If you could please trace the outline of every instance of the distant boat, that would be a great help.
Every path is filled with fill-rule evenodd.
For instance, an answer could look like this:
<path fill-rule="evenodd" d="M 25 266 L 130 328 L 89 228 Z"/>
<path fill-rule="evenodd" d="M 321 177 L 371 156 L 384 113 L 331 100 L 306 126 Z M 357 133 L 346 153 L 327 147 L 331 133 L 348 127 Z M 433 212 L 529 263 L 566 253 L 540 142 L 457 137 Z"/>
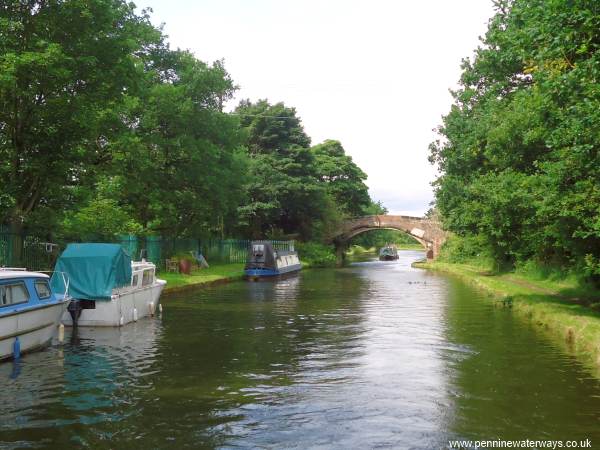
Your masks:
<path fill-rule="evenodd" d="M 395 260 L 399 259 L 397 248 L 393 245 L 391 245 L 387 244 L 386 246 L 382 247 L 379 253 L 379 260 L 384 261 L 388 261 Z"/>
<path fill-rule="evenodd" d="M 30 272 L 23 269 L 15 269 L 1 268 L 0 273 L 0 360 L 18 356 L 22 353 L 29 352 L 46 347 L 50 342 L 60 324 L 60 319 L 67 306 L 69 299 L 67 295 L 68 285 L 64 278 L 60 276 L 62 289 L 58 291 L 51 289 L 48 275 L 37 272 Z"/>
<path fill-rule="evenodd" d="M 68 326 L 121 326 L 144 317 L 153 315 L 159 306 L 160 296 L 167 282 L 156 278 L 156 266 L 148 261 L 132 262 L 130 256 L 117 244 L 86 244 L 69 244 L 57 261 L 55 273 L 65 273 L 70 279 L 70 294 L 72 300 L 62 318 L 62 322 Z M 56 280 L 54 275 L 52 281 L 53 287 Z"/>
<path fill-rule="evenodd" d="M 245 268 L 245 274 L 248 279 L 255 280 L 289 274 L 299 271 L 302 268 L 297 252 L 293 250 L 275 250 L 271 241 L 252 241 L 249 247 L 248 259 Z"/>

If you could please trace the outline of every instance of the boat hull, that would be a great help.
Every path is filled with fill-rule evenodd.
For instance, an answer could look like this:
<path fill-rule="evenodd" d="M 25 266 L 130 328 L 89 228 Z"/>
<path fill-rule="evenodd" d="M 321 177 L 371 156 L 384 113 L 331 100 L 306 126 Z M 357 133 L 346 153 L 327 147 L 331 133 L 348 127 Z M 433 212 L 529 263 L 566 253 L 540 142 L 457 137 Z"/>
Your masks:
<path fill-rule="evenodd" d="M 104 300 L 94 301 L 94 309 L 82 309 L 81 314 L 77 322 L 77 326 L 99 326 L 116 327 L 124 325 L 139 319 L 153 315 L 158 308 L 161 294 L 166 284 L 164 280 L 157 280 L 154 284 L 137 289 L 131 290 L 125 290 L 112 296 L 111 300 Z M 62 323 L 67 326 L 73 326 L 72 318 L 67 310 L 62 316 Z"/>
<path fill-rule="evenodd" d="M 386 256 L 381 256 L 378 258 L 382 261 L 389 261 L 398 260 L 399 258 L 399 256 L 384 255 Z"/>
<path fill-rule="evenodd" d="M 260 268 L 249 268 L 244 271 L 246 278 L 253 280 L 265 278 L 265 279 L 284 276 L 298 272 L 302 267 L 300 264 L 296 264 L 278 269 Z"/>
<path fill-rule="evenodd" d="M 68 300 L 47 304 L 37 305 L 31 308 L 18 310 L 13 313 L 6 314 L 0 317 L 0 360 L 12 358 L 14 350 L 14 344 L 17 337 L 19 338 L 20 349 L 21 353 L 28 353 L 42 348 L 49 345 L 56 332 L 62 316 L 68 304 Z"/>

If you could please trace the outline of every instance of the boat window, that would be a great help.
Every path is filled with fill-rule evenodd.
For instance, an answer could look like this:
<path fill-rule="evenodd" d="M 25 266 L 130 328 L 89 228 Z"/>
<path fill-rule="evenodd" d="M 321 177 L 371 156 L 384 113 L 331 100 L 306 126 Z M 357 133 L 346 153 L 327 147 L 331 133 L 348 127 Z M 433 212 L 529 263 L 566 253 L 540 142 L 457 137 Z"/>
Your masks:
<path fill-rule="evenodd" d="M 153 280 L 153 273 L 152 269 L 148 269 L 150 270 L 145 270 L 143 273 L 142 282 L 142 286 L 146 286 L 152 284 Z"/>
<path fill-rule="evenodd" d="M 264 251 L 264 245 L 262 244 L 256 244 L 254 245 L 253 246 L 253 251 L 255 254 L 258 253 L 263 253 Z"/>
<path fill-rule="evenodd" d="M 51 297 L 51 291 L 48 282 L 45 280 L 39 280 L 35 281 L 35 287 L 37 294 L 40 299 L 46 299 Z"/>
<path fill-rule="evenodd" d="M 24 282 L 19 282 L 11 284 L 0 285 L 0 307 L 3 306 L 10 305 L 27 302 L 29 299 L 29 293 L 26 287 Z"/>
<path fill-rule="evenodd" d="M 131 285 L 133 286 L 137 286 L 138 284 L 138 274 L 135 274 L 134 276 L 133 274 L 132 281 Z"/>

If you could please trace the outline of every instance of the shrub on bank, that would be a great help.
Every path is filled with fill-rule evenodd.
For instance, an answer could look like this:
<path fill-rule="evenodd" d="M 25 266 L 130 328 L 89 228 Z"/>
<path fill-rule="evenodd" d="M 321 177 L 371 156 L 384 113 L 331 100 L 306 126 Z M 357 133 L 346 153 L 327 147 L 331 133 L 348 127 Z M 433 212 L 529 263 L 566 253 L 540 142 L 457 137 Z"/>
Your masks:
<path fill-rule="evenodd" d="M 345 253 L 350 256 L 359 255 L 361 255 L 367 253 L 376 253 L 376 248 L 374 247 L 366 248 L 360 245 L 352 245 L 348 251 Z"/>
<path fill-rule="evenodd" d="M 483 265 L 488 264 L 492 265 L 490 254 L 483 239 L 479 236 L 462 237 L 457 235 L 451 235 L 446 241 L 442 247 L 439 257 L 440 261 L 451 263 L 467 263 L 477 261 Z"/>
<path fill-rule="evenodd" d="M 464 264 L 483 272 L 498 274 L 509 273 L 517 275 L 525 280 L 529 280 L 549 289 L 559 288 L 561 295 L 575 297 L 584 305 L 589 305 L 597 299 L 600 292 L 600 288 L 583 268 L 541 262 L 532 258 L 525 260 L 517 260 L 513 266 L 501 267 L 494 259 L 484 239 L 476 236 L 466 237 L 452 235 L 447 239 L 442 248 L 438 261 L 442 263 L 447 263 L 460 265 Z"/>
<path fill-rule="evenodd" d="M 333 245 L 328 245 L 315 242 L 296 242 L 296 249 L 302 262 L 312 267 L 334 267 L 336 264 L 336 259 L 335 250 Z"/>

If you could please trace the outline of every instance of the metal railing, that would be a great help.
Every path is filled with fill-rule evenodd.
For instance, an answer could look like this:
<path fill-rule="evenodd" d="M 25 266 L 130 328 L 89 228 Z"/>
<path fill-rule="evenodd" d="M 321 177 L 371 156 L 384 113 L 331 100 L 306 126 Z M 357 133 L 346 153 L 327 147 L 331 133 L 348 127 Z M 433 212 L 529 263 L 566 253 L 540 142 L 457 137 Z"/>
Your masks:
<path fill-rule="evenodd" d="M 145 250 L 146 258 L 155 264 L 159 271 L 164 270 L 168 259 L 202 254 L 209 264 L 245 263 L 248 255 L 248 250 L 251 240 L 237 239 L 209 239 L 175 238 L 152 236 L 141 238 L 134 236 L 121 236 L 118 241 L 125 250 L 135 259 L 139 259 L 141 250 Z M 276 250 L 294 250 L 294 241 L 285 241 L 275 240 L 271 241 Z"/>
<path fill-rule="evenodd" d="M 120 244 L 134 260 L 139 260 L 143 250 L 146 259 L 154 263 L 158 270 L 164 270 L 167 259 L 190 255 L 202 254 L 209 264 L 245 263 L 247 258 L 248 250 L 251 240 L 239 239 L 210 239 L 176 238 L 153 236 L 140 237 L 133 235 L 124 235 L 118 237 L 115 242 Z M 0 225 L 0 266 L 25 267 L 29 270 L 40 271 L 52 270 L 59 255 L 66 245 L 62 245 L 46 242 L 33 236 L 23 236 L 11 233 L 8 227 Z M 273 247 L 278 250 L 294 250 L 294 241 L 271 240 Z"/>
<path fill-rule="evenodd" d="M 140 249 L 145 249 L 147 259 L 155 264 L 159 270 L 164 270 L 167 259 L 202 254 L 209 264 L 245 263 L 248 255 L 248 250 L 251 240 L 235 239 L 204 239 L 182 238 L 155 237 L 138 238 L 134 236 L 121 236 L 119 242 L 130 254 L 134 259 L 138 259 Z M 276 240 L 272 242 L 275 249 L 282 250 L 294 250 L 294 241 L 282 241 Z"/>
<path fill-rule="evenodd" d="M 52 269 L 60 252 L 60 248 L 57 244 L 47 242 L 32 236 L 24 236 L 13 233 L 6 227 L 0 226 L 0 267 L 16 266 L 21 267 L 25 267 L 29 270 L 38 271 L 43 271 Z"/>

